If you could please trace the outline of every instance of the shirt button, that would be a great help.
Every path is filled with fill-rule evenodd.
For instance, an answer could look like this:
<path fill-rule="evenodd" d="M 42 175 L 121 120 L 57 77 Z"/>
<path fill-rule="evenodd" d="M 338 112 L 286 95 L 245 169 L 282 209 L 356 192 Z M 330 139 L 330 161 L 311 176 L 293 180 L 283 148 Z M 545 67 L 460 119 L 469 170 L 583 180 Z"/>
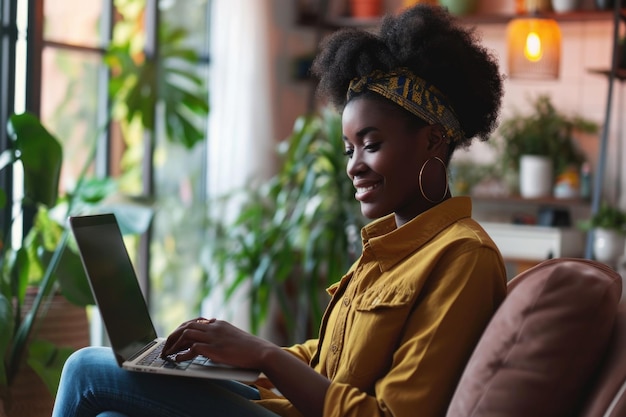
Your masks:
<path fill-rule="evenodd" d="M 350 304 L 350 299 L 348 297 L 344 297 L 343 302 L 344 305 L 347 306 Z"/>
<path fill-rule="evenodd" d="M 332 353 L 337 353 L 338 349 L 338 346 L 336 344 L 332 344 L 334 345 L 331 345 L 331 349 Z"/>

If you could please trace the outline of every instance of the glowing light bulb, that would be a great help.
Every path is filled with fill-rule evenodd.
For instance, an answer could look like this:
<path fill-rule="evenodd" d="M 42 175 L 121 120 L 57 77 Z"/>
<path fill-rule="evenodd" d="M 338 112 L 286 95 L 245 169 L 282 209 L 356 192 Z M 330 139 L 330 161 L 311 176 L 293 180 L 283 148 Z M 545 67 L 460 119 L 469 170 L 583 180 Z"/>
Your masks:
<path fill-rule="evenodd" d="M 525 46 L 524 50 L 524 54 L 527 59 L 532 62 L 537 62 L 542 58 L 543 52 L 542 46 L 540 38 L 536 32 L 530 32 L 527 37 Z"/>

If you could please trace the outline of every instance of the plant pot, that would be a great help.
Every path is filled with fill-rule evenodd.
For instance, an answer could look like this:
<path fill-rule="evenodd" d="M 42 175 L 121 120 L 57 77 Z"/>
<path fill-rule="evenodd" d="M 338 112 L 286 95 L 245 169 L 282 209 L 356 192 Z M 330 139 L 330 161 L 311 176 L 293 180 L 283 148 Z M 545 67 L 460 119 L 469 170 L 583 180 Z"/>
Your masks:
<path fill-rule="evenodd" d="M 594 229 L 593 245 L 594 259 L 612 266 L 617 262 L 618 258 L 624 254 L 626 239 L 624 235 L 614 230 L 599 228 Z"/>
<path fill-rule="evenodd" d="M 547 12 L 551 11 L 551 0 L 525 0 L 525 12 L 531 14 L 536 13 Z"/>
<path fill-rule="evenodd" d="M 380 16 L 382 12 L 382 0 L 350 0 L 350 8 L 351 16 L 357 18 L 371 18 Z"/>
<path fill-rule="evenodd" d="M 433 5 L 435 6 L 439 4 L 439 0 L 403 0 L 402 7 L 404 8 L 408 8 L 414 6 L 418 4 L 426 4 Z"/>
<path fill-rule="evenodd" d="M 601 10 L 611 10 L 611 12 L 614 8 L 615 0 L 594 0 L 594 3 L 596 7 L 596 9 Z M 626 2 L 625 0 L 621 0 L 620 5 L 622 9 L 626 6 Z"/>
<path fill-rule="evenodd" d="M 68 346 L 76 349 L 90 345 L 89 326 L 86 309 L 70 303 L 62 295 L 54 295 L 48 305 L 43 305 L 40 314 L 45 314 L 45 317 L 39 318 L 39 325 L 35 327 L 35 333 L 30 338 L 47 340 L 58 346 Z M 37 374 L 23 362 L 10 388 L 9 393 L 9 401 L 5 402 L 6 417 L 50 417 L 55 397 L 48 390 Z M 29 288 L 24 305 L 24 311 L 28 311 L 36 295 L 36 288 Z"/>
<path fill-rule="evenodd" d="M 457 16 L 462 16 L 471 14 L 475 12 L 478 4 L 478 0 L 440 0 L 439 3 L 442 7 L 447 8 L 450 13 Z"/>
<path fill-rule="evenodd" d="M 553 170 L 552 161 L 548 157 L 533 155 L 523 155 L 520 159 L 519 182 L 520 180 L 520 195 L 524 198 L 538 198 L 550 196 L 552 192 L 553 176 Z"/>
<path fill-rule="evenodd" d="M 580 0 L 551 0 L 552 8 L 555 12 L 559 13 L 563 13 L 575 11 L 579 9 L 580 5 Z"/>

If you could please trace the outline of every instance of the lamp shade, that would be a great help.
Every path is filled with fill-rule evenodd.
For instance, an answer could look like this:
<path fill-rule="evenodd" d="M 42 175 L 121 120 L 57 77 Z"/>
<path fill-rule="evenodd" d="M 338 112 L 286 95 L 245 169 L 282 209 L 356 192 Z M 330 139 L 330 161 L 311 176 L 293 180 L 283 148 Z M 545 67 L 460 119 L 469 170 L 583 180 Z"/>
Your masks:
<path fill-rule="evenodd" d="M 561 34 L 559 26 L 555 20 L 544 18 L 528 17 L 530 18 L 516 18 L 510 21 L 507 28 L 508 71 L 511 78 L 548 79 L 559 78 L 561 47 Z"/>

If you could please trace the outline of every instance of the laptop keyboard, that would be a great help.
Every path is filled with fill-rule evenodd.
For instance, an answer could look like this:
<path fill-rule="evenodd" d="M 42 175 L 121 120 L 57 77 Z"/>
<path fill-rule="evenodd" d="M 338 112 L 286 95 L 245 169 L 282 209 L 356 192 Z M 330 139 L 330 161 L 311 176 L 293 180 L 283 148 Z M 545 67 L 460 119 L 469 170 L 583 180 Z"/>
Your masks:
<path fill-rule="evenodd" d="M 165 341 L 163 341 L 152 351 L 138 362 L 139 365 L 161 368 L 181 369 L 183 370 L 188 368 L 191 364 L 202 365 L 206 364 L 210 359 L 200 355 L 190 360 L 180 362 L 176 362 L 171 359 L 164 359 L 160 357 Z"/>

